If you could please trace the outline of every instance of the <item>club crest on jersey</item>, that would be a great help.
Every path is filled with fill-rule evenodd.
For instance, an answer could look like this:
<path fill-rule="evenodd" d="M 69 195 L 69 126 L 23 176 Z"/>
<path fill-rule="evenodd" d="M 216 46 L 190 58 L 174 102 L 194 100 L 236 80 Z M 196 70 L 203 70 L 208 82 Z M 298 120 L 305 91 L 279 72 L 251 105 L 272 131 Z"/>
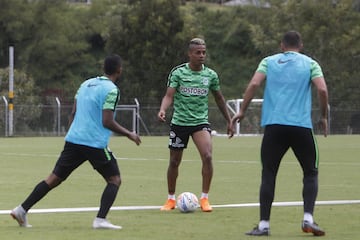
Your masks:
<path fill-rule="evenodd" d="M 209 79 L 206 77 L 205 76 L 202 80 L 202 84 L 206 86 L 209 84 Z"/>

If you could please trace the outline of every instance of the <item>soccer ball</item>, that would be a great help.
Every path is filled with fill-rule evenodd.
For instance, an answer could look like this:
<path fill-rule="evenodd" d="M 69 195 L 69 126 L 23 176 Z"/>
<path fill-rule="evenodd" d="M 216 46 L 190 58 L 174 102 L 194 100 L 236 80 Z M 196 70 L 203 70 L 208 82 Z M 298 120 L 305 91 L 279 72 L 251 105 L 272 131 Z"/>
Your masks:
<path fill-rule="evenodd" d="M 181 212 L 185 213 L 194 212 L 199 206 L 198 197 L 197 199 L 196 195 L 190 192 L 182 192 L 177 198 L 177 207 Z"/>

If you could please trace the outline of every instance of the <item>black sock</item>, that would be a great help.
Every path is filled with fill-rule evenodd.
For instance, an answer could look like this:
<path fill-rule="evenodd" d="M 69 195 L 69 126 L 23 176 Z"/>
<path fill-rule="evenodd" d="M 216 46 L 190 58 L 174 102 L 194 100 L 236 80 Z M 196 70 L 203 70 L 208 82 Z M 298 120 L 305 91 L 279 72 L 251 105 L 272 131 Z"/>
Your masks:
<path fill-rule="evenodd" d="M 99 212 L 98 211 L 97 217 L 100 218 L 106 218 L 107 215 L 112 205 L 115 200 L 119 187 L 119 186 L 116 185 L 111 183 L 108 183 L 104 190 L 103 194 L 102 194 Z"/>
<path fill-rule="evenodd" d="M 31 194 L 28 197 L 25 201 L 21 204 L 24 209 L 26 212 L 35 204 L 40 200 L 51 190 L 47 183 L 44 180 L 37 185 L 35 187 Z"/>

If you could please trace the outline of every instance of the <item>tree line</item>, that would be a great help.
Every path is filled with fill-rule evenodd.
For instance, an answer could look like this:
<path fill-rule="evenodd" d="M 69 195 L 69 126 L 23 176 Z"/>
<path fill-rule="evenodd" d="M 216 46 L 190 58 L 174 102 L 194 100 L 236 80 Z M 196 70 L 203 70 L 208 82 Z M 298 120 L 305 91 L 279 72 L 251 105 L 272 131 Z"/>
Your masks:
<path fill-rule="evenodd" d="M 330 103 L 333 107 L 350 108 L 359 108 L 360 94 L 358 85 L 359 79 L 360 47 L 360 23 L 359 1 L 345 0 L 338 1 L 326 0 L 321 1 L 307 0 L 292 1 L 278 0 L 269 0 L 270 7 L 246 6 L 228 6 L 200 1 L 160 0 L 92 0 L 90 4 L 70 3 L 64 0 L 0 0 L 0 94 L 7 96 L 7 83 L 8 49 L 10 45 L 15 47 L 15 102 L 24 101 L 35 104 L 46 101 L 49 97 L 58 96 L 65 102 L 70 102 L 80 83 L 87 78 L 101 74 L 101 64 L 104 57 L 111 53 L 118 53 L 124 59 L 124 74 L 120 85 L 123 104 L 136 97 L 144 105 L 158 105 L 165 90 L 167 76 L 171 68 L 187 60 L 186 52 L 187 42 L 194 37 L 202 37 L 207 41 L 208 55 L 207 65 L 215 69 L 220 75 L 223 94 L 229 99 L 240 98 L 249 80 L 261 58 L 279 51 L 279 42 L 283 33 L 289 30 L 297 30 L 302 34 L 304 42 L 304 52 L 314 58 L 321 64 L 328 84 L 330 95 Z"/>

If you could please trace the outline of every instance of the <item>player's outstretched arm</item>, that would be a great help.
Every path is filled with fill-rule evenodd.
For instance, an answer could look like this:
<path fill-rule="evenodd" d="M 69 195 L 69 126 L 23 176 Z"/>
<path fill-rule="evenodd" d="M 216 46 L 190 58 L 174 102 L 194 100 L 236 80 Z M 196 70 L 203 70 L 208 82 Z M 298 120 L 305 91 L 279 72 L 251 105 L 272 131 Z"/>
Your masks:
<path fill-rule="evenodd" d="M 141 142 L 141 140 L 139 136 L 135 133 L 134 133 L 123 127 L 114 120 L 114 113 L 113 111 L 109 109 L 106 109 L 102 111 L 103 115 L 103 119 L 102 120 L 103 126 L 116 133 L 119 134 L 126 136 L 131 140 L 137 144 L 135 145 L 139 145 Z"/>
<path fill-rule="evenodd" d="M 255 94 L 257 90 L 265 79 L 266 78 L 265 74 L 264 74 L 260 72 L 255 72 L 247 87 L 243 96 L 243 101 L 241 104 L 239 113 L 235 114 L 231 120 L 232 124 L 233 125 L 234 125 L 238 122 L 239 122 L 245 117 L 245 113 Z"/>

